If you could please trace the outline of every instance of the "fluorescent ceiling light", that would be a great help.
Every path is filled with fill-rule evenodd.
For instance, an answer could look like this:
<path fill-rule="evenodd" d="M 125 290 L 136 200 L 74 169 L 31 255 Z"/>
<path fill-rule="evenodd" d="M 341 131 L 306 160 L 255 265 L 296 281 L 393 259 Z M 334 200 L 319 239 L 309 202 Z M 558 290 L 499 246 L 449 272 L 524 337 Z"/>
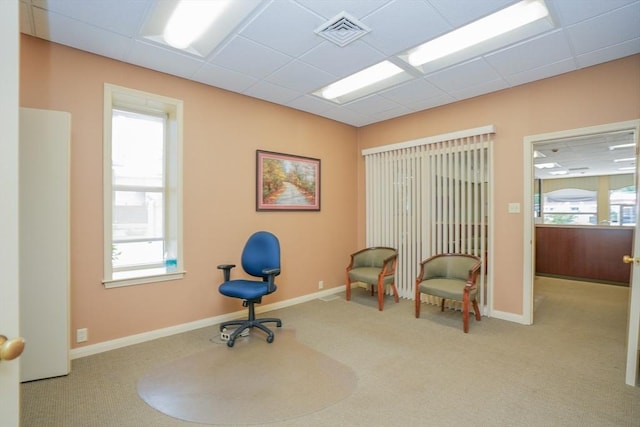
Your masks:
<path fill-rule="evenodd" d="M 635 161 L 635 158 L 633 157 L 629 158 L 625 158 L 617 159 L 612 160 L 617 163 L 620 162 L 631 162 Z"/>
<path fill-rule="evenodd" d="M 617 145 L 609 146 L 609 150 L 613 150 L 620 149 L 624 148 L 635 147 L 636 144 L 634 143 L 624 143 L 626 144 L 621 144 Z"/>
<path fill-rule="evenodd" d="M 620 168 L 617 170 L 622 171 L 634 171 L 635 169 L 635 167 L 622 167 L 624 168 Z"/>
<path fill-rule="evenodd" d="M 539 164 L 535 164 L 534 166 L 539 169 L 552 169 L 558 167 L 560 167 L 560 165 L 556 163 L 541 163 Z"/>
<path fill-rule="evenodd" d="M 558 171 L 553 171 L 549 172 L 549 174 L 554 175 L 564 175 L 568 174 L 568 171 L 564 170 L 560 170 Z"/>
<path fill-rule="evenodd" d="M 207 56 L 237 27 L 258 7 L 262 4 L 261 0 L 164 0 L 160 1 L 154 1 L 140 34 L 147 40 L 169 48 L 179 49 L 183 52 L 202 58 Z M 195 16 L 189 16 L 191 12 Z"/>
<path fill-rule="evenodd" d="M 405 71 L 396 65 L 388 61 L 384 61 L 377 64 L 329 85 L 317 92 L 318 95 L 326 99 L 333 100 L 345 95 L 375 84 L 390 78 Z"/>
<path fill-rule="evenodd" d="M 474 46 L 547 17 L 549 13 L 543 0 L 524 0 L 502 10 L 430 41 L 409 51 L 407 59 L 410 64 L 416 67 L 463 50 L 469 47 Z"/>
<path fill-rule="evenodd" d="M 172 46 L 179 49 L 184 49 L 188 47 L 205 32 L 208 28 L 222 13 L 228 6 L 230 2 L 221 0 L 214 1 L 192 0 L 181 0 L 176 7 L 167 24 L 164 31 L 164 37 L 167 43 Z"/>

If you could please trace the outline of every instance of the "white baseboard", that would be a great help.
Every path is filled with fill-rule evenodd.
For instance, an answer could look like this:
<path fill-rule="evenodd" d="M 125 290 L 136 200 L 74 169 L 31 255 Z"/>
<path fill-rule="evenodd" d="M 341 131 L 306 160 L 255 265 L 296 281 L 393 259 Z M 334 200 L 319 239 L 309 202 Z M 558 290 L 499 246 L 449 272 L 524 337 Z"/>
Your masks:
<path fill-rule="evenodd" d="M 72 360 L 128 346 L 201 328 L 219 324 L 225 321 L 241 318 L 246 315 L 246 310 L 242 310 L 235 312 L 222 315 L 151 331 L 77 348 L 70 350 L 70 357 Z M 256 307 L 256 313 L 261 313 L 291 306 L 329 295 L 345 291 L 345 285 L 332 288 L 288 300 L 260 306 Z"/>
<path fill-rule="evenodd" d="M 523 316 L 511 313 L 499 311 L 497 310 L 492 310 L 489 317 L 504 320 L 521 324 L 527 324 L 525 321 Z"/>

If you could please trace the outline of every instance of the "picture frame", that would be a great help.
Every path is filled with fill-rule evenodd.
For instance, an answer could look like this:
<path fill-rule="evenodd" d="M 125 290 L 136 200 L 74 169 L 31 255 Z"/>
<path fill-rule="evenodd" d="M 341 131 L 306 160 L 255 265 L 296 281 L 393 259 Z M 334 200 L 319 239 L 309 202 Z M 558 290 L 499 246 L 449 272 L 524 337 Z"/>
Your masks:
<path fill-rule="evenodd" d="M 256 211 L 320 211 L 321 183 L 321 159 L 261 150 L 256 150 Z"/>

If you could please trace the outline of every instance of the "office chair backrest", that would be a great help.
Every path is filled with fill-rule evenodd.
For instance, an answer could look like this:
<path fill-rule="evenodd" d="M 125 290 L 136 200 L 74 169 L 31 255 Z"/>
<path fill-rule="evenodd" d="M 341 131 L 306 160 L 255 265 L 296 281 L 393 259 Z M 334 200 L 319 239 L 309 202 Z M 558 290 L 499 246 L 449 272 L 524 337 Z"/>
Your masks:
<path fill-rule="evenodd" d="M 277 237 L 271 233 L 264 231 L 259 231 L 250 236 L 243 250 L 241 260 L 243 268 L 250 275 L 265 279 L 268 277 L 263 272 L 264 269 L 280 268 L 280 246 Z"/>

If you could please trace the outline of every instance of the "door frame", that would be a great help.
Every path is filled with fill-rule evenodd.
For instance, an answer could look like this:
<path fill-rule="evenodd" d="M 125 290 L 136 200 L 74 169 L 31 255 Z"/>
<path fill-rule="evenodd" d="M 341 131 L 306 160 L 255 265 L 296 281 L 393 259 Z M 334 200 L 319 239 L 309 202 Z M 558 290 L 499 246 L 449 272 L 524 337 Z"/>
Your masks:
<path fill-rule="evenodd" d="M 524 164 L 523 162 L 524 181 L 523 202 L 524 210 L 523 293 L 523 323 L 529 325 L 534 323 L 533 313 L 535 266 L 535 228 L 533 207 L 534 183 L 534 172 L 533 157 L 535 144 L 551 140 L 584 136 L 594 134 L 630 130 L 634 131 L 636 142 L 636 181 L 638 177 L 638 170 L 640 166 L 638 159 L 638 136 L 640 132 L 640 120 L 626 121 L 560 131 L 527 136 L 523 139 Z M 638 338 L 640 326 L 640 308 L 631 306 L 627 330 L 627 370 L 625 382 L 629 385 L 637 385 L 638 370 L 637 353 L 638 343 Z M 640 305 L 640 286 L 631 286 L 630 304 L 636 301 L 636 305 Z M 640 283 L 640 266 L 634 265 L 632 278 Z M 640 247 L 640 237 L 637 231 L 634 235 L 634 248 Z M 636 187 L 637 204 L 640 199 L 640 188 Z M 640 252 L 633 255 L 640 256 Z"/>
<path fill-rule="evenodd" d="M 0 124 L 3 134 L 2 149 L 4 153 L 0 157 L 0 192 L 3 202 L 0 208 L 0 240 L 3 244 L 0 248 L 0 271 L 2 271 L 2 280 L 0 284 L 0 333 L 10 338 L 18 337 L 19 332 L 19 251 L 17 250 L 19 243 L 18 226 L 19 211 L 18 207 L 19 195 L 18 172 L 19 123 L 19 1 L 0 1 L 0 49 L 3 53 L 3 65 L 0 70 Z M 20 403 L 19 382 L 19 364 L 17 360 L 0 362 L 0 418 L 3 426 L 14 427 L 19 425 L 19 407 Z"/>

